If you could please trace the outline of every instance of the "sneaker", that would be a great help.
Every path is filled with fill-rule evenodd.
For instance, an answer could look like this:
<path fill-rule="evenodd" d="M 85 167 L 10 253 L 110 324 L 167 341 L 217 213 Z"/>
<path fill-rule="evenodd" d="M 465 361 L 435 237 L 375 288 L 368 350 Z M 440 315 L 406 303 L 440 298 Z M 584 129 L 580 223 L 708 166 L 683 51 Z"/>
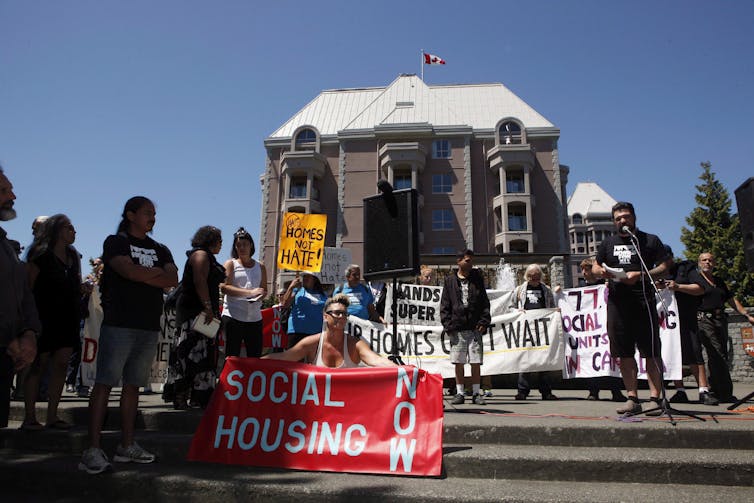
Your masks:
<path fill-rule="evenodd" d="M 590 401 L 597 401 L 599 400 L 599 396 L 598 393 L 589 393 L 586 399 Z"/>
<path fill-rule="evenodd" d="M 84 451 L 81 461 L 78 466 L 78 470 L 85 471 L 89 474 L 98 474 L 112 469 L 112 466 L 103 450 L 95 447 L 92 447 Z"/>
<path fill-rule="evenodd" d="M 661 416 L 664 412 L 659 398 L 651 397 L 649 402 L 652 408 L 656 409 L 645 413 L 646 416 L 651 417 L 657 417 Z"/>
<path fill-rule="evenodd" d="M 472 400 L 473 403 L 477 405 L 486 405 L 486 402 L 483 395 L 481 394 L 474 394 Z"/>
<path fill-rule="evenodd" d="M 81 398 L 88 398 L 90 394 L 90 388 L 87 386 L 79 386 L 76 392 L 78 397 Z"/>
<path fill-rule="evenodd" d="M 713 406 L 719 405 L 719 400 L 714 396 L 707 392 L 699 392 L 699 401 L 701 404 Z"/>
<path fill-rule="evenodd" d="M 629 398 L 624 404 L 624 405 L 616 409 L 617 413 L 622 415 L 629 414 L 637 414 L 642 411 L 642 407 L 640 403 Z"/>
<path fill-rule="evenodd" d="M 75 393 L 75 386 L 72 384 L 67 384 L 65 390 L 68 393 Z"/>
<path fill-rule="evenodd" d="M 519 401 L 526 400 L 527 396 L 522 393 L 517 393 L 514 398 Z"/>
<path fill-rule="evenodd" d="M 689 403 L 689 400 L 687 395 L 685 391 L 683 390 L 679 390 L 670 398 L 669 402 L 672 403 Z"/>
<path fill-rule="evenodd" d="M 155 461 L 155 455 L 145 450 L 135 442 L 127 448 L 122 447 L 120 443 L 116 449 L 116 453 L 113 459 L 116 462 L 133 462 L 143 464 L 151 463 Z"/>
<path fill-rule="evenodd" d="M 555 395 L 551 393 L 547 394 L 542 396 L 542 400 L 550 401 L 557 400 L 558 400 L 558 397 Z"/>
<path fill-rule="evenodd" d="M 451 404 L 456 405 L 463 404 L 465 400 L 464 394 L 458 393 L 458 395 L 457 393 L 453 399 L 452 398 Z"/>
<path fill-rule="evenodd" d="M 485 389 L 483 395 L 486 397 L 492 397 L 493 395 L 492 391 L 488 389 L 486 391 Z"/>

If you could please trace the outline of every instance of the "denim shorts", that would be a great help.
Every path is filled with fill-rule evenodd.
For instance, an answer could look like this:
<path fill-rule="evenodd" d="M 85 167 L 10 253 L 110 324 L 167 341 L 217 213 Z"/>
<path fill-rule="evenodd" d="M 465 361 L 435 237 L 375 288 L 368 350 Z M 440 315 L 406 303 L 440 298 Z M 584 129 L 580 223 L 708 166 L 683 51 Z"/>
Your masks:
<path fill-rule="evenodd" d="M 123 385 L 130 385 L 140 387 L 147 385 L 151 368 L 156 356 L 159 332 L 139 329 L 109 326 L 103 324 L 101 328 L 97 353 L 97 365 L 95 382 L 113 387 L 118 385 L 122 378 Z"/>

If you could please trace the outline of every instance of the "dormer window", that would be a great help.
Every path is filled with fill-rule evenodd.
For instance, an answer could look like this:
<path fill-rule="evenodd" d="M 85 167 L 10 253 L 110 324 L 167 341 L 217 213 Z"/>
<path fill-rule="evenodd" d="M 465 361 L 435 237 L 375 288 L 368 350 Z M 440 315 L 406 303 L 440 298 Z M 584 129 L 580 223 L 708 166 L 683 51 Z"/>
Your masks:
<path fill-rule="evenodd" d="M 572 223 L 575 224 L 581 224 L 583 223 L 583 219 L 581 214 L 575 213 L 572 217 Z"/>
<path fill-rule="evenodd" d="M 298 132 L 295 138 L 295 150 L 299 151 L 306 150 L 317 150 L 317 136 L 316 132 L 312 129 L 308 128 L 304 128 Z"/>

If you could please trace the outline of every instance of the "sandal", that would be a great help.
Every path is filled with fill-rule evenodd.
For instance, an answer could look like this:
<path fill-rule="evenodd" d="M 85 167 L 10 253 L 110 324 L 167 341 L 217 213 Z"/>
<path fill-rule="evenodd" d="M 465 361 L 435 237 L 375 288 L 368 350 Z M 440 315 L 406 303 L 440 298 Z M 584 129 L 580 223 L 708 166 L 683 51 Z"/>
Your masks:
<path fill-rule="evenodd" d="M 63 420 L 59 419 L 51 423 L 47 424 L 46 423 L 45 428 L 50 429 L 63 430 L 67 430 L 71 429 L 73 425 Z"/>
<path fill-rule="evenodd" d="M 24 421 L 19 428 L 20 430 L 29 431 L 39 431 L 43 429 L 44 428 L 42 424 L 36 421 L 32 422 L 26 422 Z"/>

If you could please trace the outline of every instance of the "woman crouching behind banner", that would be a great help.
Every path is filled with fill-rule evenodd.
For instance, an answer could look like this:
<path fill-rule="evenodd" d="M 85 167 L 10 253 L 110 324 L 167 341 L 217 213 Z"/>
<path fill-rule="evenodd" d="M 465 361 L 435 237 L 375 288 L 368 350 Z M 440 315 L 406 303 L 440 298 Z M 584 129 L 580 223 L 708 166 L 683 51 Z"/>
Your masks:
<path fill-rule="evenodd" d="M 219 318 L 219 286 L 225 279 L 225 269 L 216 260 L 214 256 L 222 247 L 221 230 L 212 226 L 204 226 L 197 230 L 191 242 L 192 249 L 187 252 L 188 259 L 185 266 L 182 279 L 182 292 L 177 302 L 175 346 L 170 350 L 168 382 L 172 381 L 174 394 L 173 400 L 175 409 L 188 409 L 190 404 L 205 408 L 214 389 L 216 379 L 216 341 L 190 329 L 193 319 L 200 315 L 206 323 L 215 318 Z"/>
<path fill-rule="evenodd" d="M 304 361 L 320 367 L 335 368 L 356 368 L 361 362 L 368 366 L 396 366 L 393 362 L 375 353 L 365 341 L 347 336 L 345 329 L 348 317 L 347 311 L 349 304 L 347 295 L 339 294 L 327 300 L 324 305 L 323 317 L 325 324 L 324 329 L 321 333 L 308 336 L 304 338 L 286 352 L 266 354 L 263 358 L 291 361 Z"/>

